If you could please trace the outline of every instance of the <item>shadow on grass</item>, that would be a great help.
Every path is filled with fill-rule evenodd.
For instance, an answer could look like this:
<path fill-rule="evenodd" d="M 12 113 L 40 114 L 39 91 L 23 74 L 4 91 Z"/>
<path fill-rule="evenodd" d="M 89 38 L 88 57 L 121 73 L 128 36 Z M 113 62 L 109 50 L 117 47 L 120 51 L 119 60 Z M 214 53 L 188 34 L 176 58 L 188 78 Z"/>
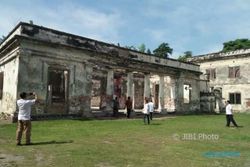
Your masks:
<path fill-rule="evenodd" d="M 161 125 L 161 123 L 150 123 L 150 125 Z"/>
<path fill-rule="evenodd" d="M 56 141 L 52 140 L 54 141 L 50 141 L 40 142 L 33 143 L 30 145 L 41 145 L 54 144 L 62 144 L 73 143 L 73 140 L 63 141 Z"/>

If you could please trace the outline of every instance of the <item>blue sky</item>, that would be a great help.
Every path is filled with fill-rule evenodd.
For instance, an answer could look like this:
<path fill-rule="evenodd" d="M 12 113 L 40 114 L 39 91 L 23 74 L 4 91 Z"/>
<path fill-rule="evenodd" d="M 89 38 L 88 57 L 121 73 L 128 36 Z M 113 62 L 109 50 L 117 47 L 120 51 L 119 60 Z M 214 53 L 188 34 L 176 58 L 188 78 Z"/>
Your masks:
<path fill-rule="evenodd" d="M 198 55 L 203 54 L 220 51 L 223 46 L 223 42 L 240 38 L 250 38 L 250 0 L 149 0 L 42 0 L 1 0 L 0 5 L 0 35 L 7 35 L 14 27 L 20 21 L 28 22 L 32 19 L 35 24 L 99 40 L 110 43 L 119 44 L 122 46 L 138 46 L 143 43 L 152 50 L 156 48 L 163 42 L 167 42 L 174 49 L 172 58 L 176 58 L 185 51 L 192 51 L 194 55 Z"/>

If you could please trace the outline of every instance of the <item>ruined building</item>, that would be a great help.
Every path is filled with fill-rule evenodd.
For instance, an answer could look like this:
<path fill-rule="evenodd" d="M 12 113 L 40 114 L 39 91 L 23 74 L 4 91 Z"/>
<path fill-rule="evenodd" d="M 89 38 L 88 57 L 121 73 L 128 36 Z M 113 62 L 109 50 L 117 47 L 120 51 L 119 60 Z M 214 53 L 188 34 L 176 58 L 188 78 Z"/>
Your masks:
<path fill-rule="evenodd" d="M 112 101 L 114 97 L 118 97 L 121 110 L 125 107 L 125 100 L 128 96 L 132 97 L 135 110 L 142 109 L 145 97 L 152 97 L 158 111 L 161 112 L 171 111 L 182 112 L 199 111 L 200 107 L 200 73 L 199 65 L 195 65 L 191 63 L 185 63 L 172 59 L 164 59 L 153 56 L 106 43 L 63 32 L 31 24 L 20 22 L 0 44 L 0 112 L 8 115 L 13 114 L 16 110 L 16 101 L 19 97 L 19 92 L 37 92 L 39 101 L 32 110 L 32 115 L 69 114 L 74 114 L 88 117 L 93 115 L 93 110 L 99 110 L 107 114 L 112 110 Z"/>
<path fill-rule="evenodd" d="M 216 98 L 214 107 L 215 111 L 219 112 L 223 108 L 224 104 L 223 104 L 225 100 L 230 100 L 233 106 L 234 111 L 245 112 L 249 112 L 250 110 L 250 67 L 250 49 L 245 50 L 239 50 L 230 52 L 222 53 L 222 52 L 203 55 L 197 56 L 190 59 L 191 61 L 200 65 L 200 68 L 207 80 L 209 80 L 208 84 L 211 89 L 209 91 L 214 92 Z M 207 87 L 201 86 L 201 91 L 207 91 Z"/>

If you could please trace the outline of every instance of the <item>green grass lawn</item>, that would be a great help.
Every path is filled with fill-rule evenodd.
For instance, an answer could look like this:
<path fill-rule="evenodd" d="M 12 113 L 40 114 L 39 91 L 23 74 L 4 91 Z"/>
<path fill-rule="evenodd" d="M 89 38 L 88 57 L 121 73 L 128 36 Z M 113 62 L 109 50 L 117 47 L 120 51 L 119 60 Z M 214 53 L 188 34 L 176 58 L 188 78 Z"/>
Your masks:
<path fill-rule="evenodd" d="M 32 122 L 32 141 L 35 145 L 27 146 L 15 146 L 15 136 L 16 124 L 0 124 L 0 167 L 24 166 L 29 167 L 39 166 L 44 167 L 48 166 L 69 167 L 69 166 L 76 167 L 80 166 L 85 167 L 154 167 L 162 166 L 163 167 L 207 167 L 231 167 L 250 167 L 250 114 L 235 114 L 236 122 L 245 127 L 239 128 L 229 128 L 225 127 L 225 115 L 219 115 L 180 116 L 157 119 L 153 120 L 152 125 L 144 125 L 142 119 L 138 119 L 128 120 L 124 119 L 112 120 L 60 120 L 38 121 Z"/>

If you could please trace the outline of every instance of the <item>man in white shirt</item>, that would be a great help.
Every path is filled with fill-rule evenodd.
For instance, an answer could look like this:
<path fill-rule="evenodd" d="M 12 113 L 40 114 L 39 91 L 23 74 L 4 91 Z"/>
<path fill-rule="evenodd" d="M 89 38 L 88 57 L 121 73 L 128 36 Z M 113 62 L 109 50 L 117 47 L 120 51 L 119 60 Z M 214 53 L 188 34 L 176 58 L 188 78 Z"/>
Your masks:
<path fill-rule="evenodd" d="M 21 145 L 21 141 L 23 132 L 24 132 L 26 139 L 26 145 L 30 145 L 31 144 L 30 140 L 31 132 L 31 106 L 34 105 L 37 99 L 37 95 L 34 93 L 26 94 L 28 93 L 23 92 L 20 94 L 20 98 L 22 99 L 17 100 L 18 112 L 18 124 L 16 134 L 16 145 L 19 146 Z M 29 96 L 34 96 L 35 98 L 31 100 L 28 100 L 27 97 Z"/>
<path fill-rule="evenodd" d="M 230 126 L 230 122 L 232 122 L 235 127 L 239 127 L 238 126 L 233 117 L 232 106 L 230 103 L 230 101 L 226 101 L 226 115 L 227 125 L 225 126 L 229 127 Z"/>
<path fill-rule="evenodd" d="M 151 121 L 153 118 L 154 106 L 154 102 L 153 104 L 152 99 L 150 99 L 150 102 L 148 103 L 149 109 L 150 117 Z"/>

